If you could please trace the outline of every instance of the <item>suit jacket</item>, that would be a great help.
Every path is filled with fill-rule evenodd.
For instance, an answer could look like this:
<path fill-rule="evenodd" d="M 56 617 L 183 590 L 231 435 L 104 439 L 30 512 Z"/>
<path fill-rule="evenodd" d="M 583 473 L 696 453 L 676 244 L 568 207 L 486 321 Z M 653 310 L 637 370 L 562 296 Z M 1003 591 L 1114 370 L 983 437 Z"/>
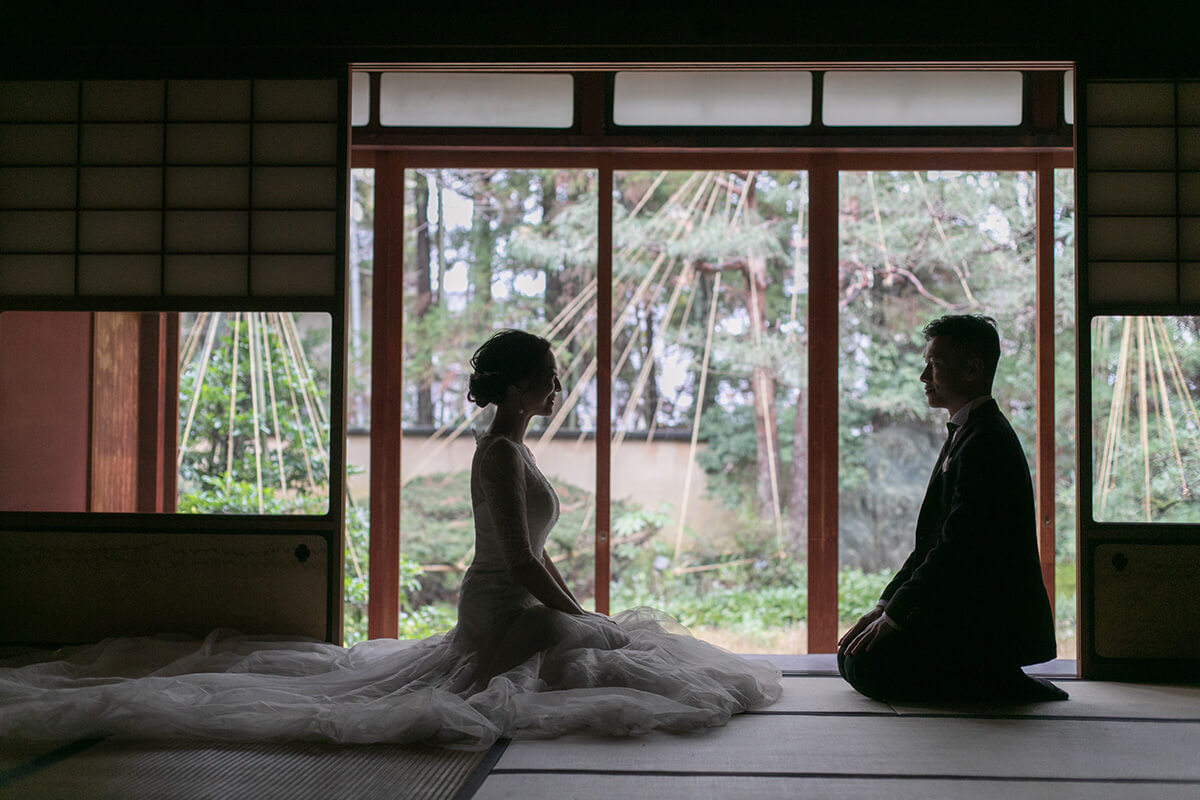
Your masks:
<path fill-rule="evenodd" d="M 971 410 L 943 461 L 931 477 L 917 520 L 914 549 L 881 596 L 888 615 L 903 629 L 924 630 L 958 647 L 978 650 L 1000 661 L 1025 665 L 1055 658 L 1056 646 L 1050 604 L 1042 582 L 1037 544 L 1034 496 L 1027 462 L 1017 436 L 993 399 Z"/>

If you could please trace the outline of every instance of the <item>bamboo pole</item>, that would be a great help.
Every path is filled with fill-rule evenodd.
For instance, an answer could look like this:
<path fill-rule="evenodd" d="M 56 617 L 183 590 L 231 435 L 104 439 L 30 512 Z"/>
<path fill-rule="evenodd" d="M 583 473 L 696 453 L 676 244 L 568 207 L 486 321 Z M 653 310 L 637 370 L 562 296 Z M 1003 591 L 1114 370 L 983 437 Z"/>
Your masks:
<path fill-rule="evenodd" d="M 234 426 L 237 392 L 238 362 L 239 358 L 240 312 L 235 312 L 233 324 L 234 329 L 231 386 L 230 391 L 227 448 L 226 490 L 228 491 L 232 484 L 232 475 L 234 440 Z"/>
<path fill-rule="evenodd" d="M 259 359 L 256 358 L 255 323 L 255 312 L 247 312 L 250 390 L 252 405 L 252 418 L 256 476 L 257 500 L 258 513 L 263 514 L 263 500 L 264 488 L 263 483 L 260 435 L 259 382 L 256 375 Z"/>
<path fill-rule="evenodd" d="M 705 347 L 700 370 L 700 380 L 696 395 L 692 432 L 680 511 L 675 540 L 673 560 L 678 560 L 682 550 L 682 540 L 687 509 L 698 441 L 698 435 L 712 343 L 722 273 L 717 272 L 714 279 L 710 309 L 707 326 Z"/>
<path fill-rule="evenodd" d="M 281 356 L 284 366 L 293 417 L 300 435 L 300 443 L 310 490 L 315 490 L 316 484 L 309 451 L 303 435 L 303 423 L 300 417 L 299 405 L 294 388 L 296 380 L 293 376 L 291 359 L 288 350 L 281 315 L 278 311 L 275 315 L 278 328 L 281 334 L 281 343 L 285 349 Z"/>
<path fill-rule="evenodd" d="M 1142 449 L 1144 485 L 1143 507 L 1145 515 L 1145 521 L 1151 522 L 1151 489 L 1150 482 L 1151 478 L 1149 452 L 1148 429 L 1147 368 L 1145 333 L 1146 326 L 1144 318 L 1139 318 L 1137 330 L 1138 344 L 1138 390 L 1139 436 Z"/>
<path fill-rule="evenodd" d="M 1100 517 L 1104 516 L 1108 496 L 1110 489 L 1110 479 L 1117 462 L 1117 451 L 1116 446 L 1125 396 L 1125 385 L 1127 378 L 1128 352 L 1131 329 L 1127 318 L 1123 323 L 1120 349 L 1117 364 L 1117 374 L 1115 379 L 1108 417 L 1107 427 L 1101 460 L 1099 481 L 1100 491 Z"/>
<path fill-rule="evenodd" d="M 1167 443 L 1176 463 L 1181 483 L 1181 496 L 1186 497 L 1190 496 L 1190 491 L 1180 449 L 1163 370 L 1163 363 L 1159 353 L 1158 340 L 1155 328 L 1151 319 L 1148 331 L 1154 363 L 1154 374 L 1157 379 L 1155 384 L 1158 398 L 1157 410 L 1160 422 L 1159 424 L 1160 436 L 1163 429 L 1162 422 L 1165 418 L 1167 434 L 1170 438 Z M 1164 349 L 1169 346 L 1169 342 L 1163 341 Z"/>
<path fill-rule="evenodd" d="M 1190 414 L 1192 434 L 1198 450 L 1200 450 L 1200 418 L 1191 395 L 1187 389 L 1186 383 L 1178 357 L 1173 345 L 1166 349 L 1174 386 L 1178 394 L 1184 399 L 1185 407 Z M 1158 316 L 1155 320 L 1160 329 L 1162 335 L 1165 342 L 1170 342 L 1169 336 L 1164 319 Z"/>
<path fill-rule="evenodd" d="M 287 489 L 283 453 L 283 432 L 279 422 L 278 413 L 278 405 L 273 377 L 273 363 L 271 354 L 270 333 L 270 327 L 267 321 L 267 315 L 262 314 L 263 332 L 263 348 L 270 399 L 270 403 L 276 442 L 275 450 L 279 473 L 280 491 L 286 493 Z"/>
<path fill-rule="evenodd" d="M 214 344 L 217 331 L 220 323 L 221 313 L 215 312 L 209 326 L 209 331 L 204 349 L 201 354 L 200 369 L 194 384 L 194 389 L 179 449 L 177 455 L 177 471 L 181 466 L 187 450 L 187 445 L 198 404 L 204 380 Z"/>

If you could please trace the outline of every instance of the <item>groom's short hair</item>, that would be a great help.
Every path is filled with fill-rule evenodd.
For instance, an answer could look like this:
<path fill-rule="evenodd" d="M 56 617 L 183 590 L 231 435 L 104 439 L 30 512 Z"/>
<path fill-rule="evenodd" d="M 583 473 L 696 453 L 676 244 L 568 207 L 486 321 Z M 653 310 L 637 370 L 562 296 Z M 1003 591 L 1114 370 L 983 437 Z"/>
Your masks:
<path fill-rule="evenodd" d="M 943 337 L 952 341 L 969 356 L 979 357 L 985 366 L 989 381 L 994 377 L 1001 351 L 996 321 L 992 318 L 984 315 L 974 314 L 970 315 L 946 315 L 929 322 L 923 329 L 924 336 L 927 341 L 935 337 Z"/>

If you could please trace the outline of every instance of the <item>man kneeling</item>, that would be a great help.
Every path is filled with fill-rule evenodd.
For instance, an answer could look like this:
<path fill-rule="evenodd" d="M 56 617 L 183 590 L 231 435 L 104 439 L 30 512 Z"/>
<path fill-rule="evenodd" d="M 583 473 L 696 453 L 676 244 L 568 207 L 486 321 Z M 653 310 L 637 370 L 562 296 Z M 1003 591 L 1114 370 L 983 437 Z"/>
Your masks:
<path fill-rule="evenodd" d="M 1020 666 L 1054 659 L 1056 646 L 1050 606 L 1040 575 L 1033 490 L 1026 458 L 1013 430 L 990 393 L 1001 349 L 994 319 L 975 315 L 941 317 L 925 326 L 925 366 L 920 376 L 929 406 L 949 411 L 948 438 L 935 465 L 916 523 L 915 547 L 872 611 L 863 616 L 839 641 L 838 660 L 841 675 L 862 694 L 880 700 L 954 700 L 987 699 L 1022 702 L 1067 699 L 1067 694 L 1047 681 L 1026 676 Z"/>

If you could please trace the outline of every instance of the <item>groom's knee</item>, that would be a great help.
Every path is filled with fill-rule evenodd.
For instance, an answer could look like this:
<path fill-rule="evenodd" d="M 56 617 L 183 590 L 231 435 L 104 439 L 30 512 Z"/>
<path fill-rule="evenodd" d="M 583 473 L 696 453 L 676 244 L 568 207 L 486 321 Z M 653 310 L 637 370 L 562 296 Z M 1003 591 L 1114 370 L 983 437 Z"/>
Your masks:
<path fill-rule="evenodd" d="M 902 693 L 905 677 L 904 660 L 895 648 L 883 646 L 853 654 L 847 653 L 844 649 L 840 649 L 838 655 L 839 671 L 844 679 L 857 691 L 867 697 L 878 701 L 885 702 Z"/>

